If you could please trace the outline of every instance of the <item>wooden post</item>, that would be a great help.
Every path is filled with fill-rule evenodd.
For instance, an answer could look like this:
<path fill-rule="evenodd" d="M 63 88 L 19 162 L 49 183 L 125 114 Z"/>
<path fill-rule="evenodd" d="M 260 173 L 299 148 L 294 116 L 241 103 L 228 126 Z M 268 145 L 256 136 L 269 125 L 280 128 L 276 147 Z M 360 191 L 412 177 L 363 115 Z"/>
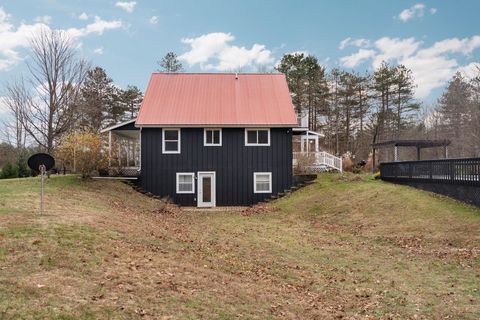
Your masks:
<path fill-rule="evenodd" d="M 398 162 L 398 146 L 395 145 L 394 148 L 394 161 L 397 162 Z"/>
<path fill-rule="evenodd" d="M 419 147 L 417 147 L 417 159 L 418 161 L 421 160 L 421 148 Z"/>
<path fill-rule="evenodd" d="M 307 155 L 309 151 L 309 132 L 307 129 L 306 139 L 307 151 Z"/>
<path fill-rule="evenodd" d="M 448 146 L 444 146 L 444 158 L 447 159 L 448 159 Z"/>

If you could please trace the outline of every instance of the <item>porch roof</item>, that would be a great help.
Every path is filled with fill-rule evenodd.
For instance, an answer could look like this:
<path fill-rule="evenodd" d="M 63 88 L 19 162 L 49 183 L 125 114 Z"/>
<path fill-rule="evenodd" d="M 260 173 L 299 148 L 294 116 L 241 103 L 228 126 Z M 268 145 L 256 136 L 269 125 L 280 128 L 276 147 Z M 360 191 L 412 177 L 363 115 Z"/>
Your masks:
<path fill-rule="evenodd" d="M 388 140 L 390 141 L 379 142 L 371 145 L 375 149 L 382 148 L 393 146 L 406 147 L 426 148 L 441 147 L 445 147 L 451 144 L 451 140 Z"/>
<path fill-rule="evenodd" d="M 139 128 L 135 127 L 135 123 L 136 119 L 131 119 L 111 126 L 103 129 L 99 132 L 104 133 L 113 133 L 122 137 L 132 139 L 137 139 L 139 136 Z"/>
<path fill-rule="evenodd" d="M 324 137 L 324 135 L 320 133 L 313 131 L 309 130 L 309 128 L 305 127 L 293 127 L 292 130 L 293 135 L 307 135 L 307 132 L 309 136 L 313 136 Z"/>

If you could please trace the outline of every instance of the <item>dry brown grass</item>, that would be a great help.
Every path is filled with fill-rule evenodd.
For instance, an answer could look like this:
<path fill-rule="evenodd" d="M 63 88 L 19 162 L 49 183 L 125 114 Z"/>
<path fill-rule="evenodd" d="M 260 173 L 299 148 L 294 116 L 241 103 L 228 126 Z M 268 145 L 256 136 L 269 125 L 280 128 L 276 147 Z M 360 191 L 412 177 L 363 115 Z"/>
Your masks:
<path fill-rule="evenodd" d="M 319 182 L 276 202 L 274 210 L 266 207 L 245 217 L 241 211 L 223 212 L 164 210 L 162 203 L 134 192 L 126 185 L 116 182 L 82 182 L 73 177 L 55 177 L 47 183 L 47 213 L 41 217 L 35 213 L 37 180 L 31 179 L 0 182 L 0 318 L 49 319 L 133 319 L 227 319 L 240 318 L 335 319 L 384 319 L 431 318 L 476 319 L 480 317 L 480 210 L 417 190 L 345 175 L 320 175 Z"/>

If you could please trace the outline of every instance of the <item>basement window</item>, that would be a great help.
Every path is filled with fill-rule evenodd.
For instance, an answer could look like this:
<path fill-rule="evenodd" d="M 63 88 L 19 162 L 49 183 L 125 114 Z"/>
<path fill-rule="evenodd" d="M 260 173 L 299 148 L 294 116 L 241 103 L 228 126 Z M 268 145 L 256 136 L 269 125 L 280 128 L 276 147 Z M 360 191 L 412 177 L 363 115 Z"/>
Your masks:
<path fill-rule="evenodd" d="M 222 129 L 204 129 L 204 146 L 221 146 L 222 144 Z"/>
<path fill-rule="evenodd" d="M 272 173 L 270 172 L 255 172 L 254 175 L 254 193 L 271 193 L 272 191 Z"/>
<path fill-rule="evenodd" d="M 195 174 L 193 173 L 176 173 L 176 193 L 181 194 L 189 194 L 194 193 L 194 186 Z"/>
<path fill-rule="evenodd" d="M 176 154 L 180 153 L 180 133 L 181 133 L 180 129 L 168 129 L 164 128 L 162 131 L 162 152 L 165 154 L 171 153 L 172 154 Z"/>
<path fill-rule="evenodd" d="M 245 129 L 245 145 L 248 146 L 269 146 L 270 144 L 270 129 Z"/>

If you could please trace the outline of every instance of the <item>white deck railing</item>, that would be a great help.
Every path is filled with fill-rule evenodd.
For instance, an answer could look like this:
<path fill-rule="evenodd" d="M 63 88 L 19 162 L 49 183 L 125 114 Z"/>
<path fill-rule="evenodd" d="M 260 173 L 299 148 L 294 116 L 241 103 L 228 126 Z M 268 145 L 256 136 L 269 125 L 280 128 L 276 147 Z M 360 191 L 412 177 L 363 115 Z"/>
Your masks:
<path fill-rule="evenodd" d="M 326 166 L 332 169 L 338 170 L 338 171 L 342 172 L 342 159 L 331 154 L 326 152 L 293 152 L 293 166 L 297 165 L 299 158 L 304 157 L 308 160 L 311 156 L 313 158 L 312 162 L 307 165 L 314 168 L 318 168 L 324 166 Z"/>

